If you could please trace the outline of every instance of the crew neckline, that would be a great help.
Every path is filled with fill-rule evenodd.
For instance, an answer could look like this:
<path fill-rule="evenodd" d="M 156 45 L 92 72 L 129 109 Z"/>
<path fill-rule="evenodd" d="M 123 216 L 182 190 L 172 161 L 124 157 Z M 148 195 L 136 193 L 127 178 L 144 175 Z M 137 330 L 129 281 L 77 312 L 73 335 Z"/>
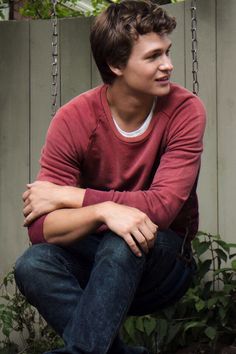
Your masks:
<path fill-rule="evenodd" d="M 118 124 L 113 115 L 112 117 L 113 121 L 117 129 L 122 136 L 129 138 L 137 137 L 141 135 L 147 130 L 150 123 L 153 117 L 153 112 L 155 108 L 157 100 L 156 96 L 153 101 L 153 103 L 151 109 L 149 113 L 142 124 L 139 128 L 130 132 L 124 131 Z"/>
<path fill-rule="evenodd" d="M 140 135 L 133 137 L 127 137 L 122 135 L 117 128 L 114 121 L 112 116 L 110 107 L 108 103 L 107 97 L 107 93 L 108 85 L 104 84 L 101 89 L 101 100 L 104 112 L 113 132 L 118 139 L 127 142 L 138 142 L 144 140 L 150 133 L 151 132 L 155 122 L 155 119 L 151 119 L 151 120 L 146 130 Z M 158 102 L 154 105 L 153 114 L 153 118 L 154 118 L 158 111 Z"/>

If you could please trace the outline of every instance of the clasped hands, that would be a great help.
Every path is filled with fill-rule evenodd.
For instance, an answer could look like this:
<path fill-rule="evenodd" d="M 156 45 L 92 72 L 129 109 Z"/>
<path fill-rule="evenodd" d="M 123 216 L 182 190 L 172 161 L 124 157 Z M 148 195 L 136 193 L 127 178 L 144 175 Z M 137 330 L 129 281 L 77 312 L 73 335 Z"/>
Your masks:
<path fill-rule="evenodd" d="M 96 210 L 96 216 L 98 216 L 99 221 L 107 225 L 107 227 L 123 239 L 128 245 L 134 254 L 138 256 L 142 255 L 141 251 L 147 254 L 149 249 L 153 248 L 157 235 L 158 228 L 145 213 L 136 208 L 131 207 L 119 204 L 110 201 L 98 204 L 94 206 L 94 210 Z M 44 181 L 37 181 L 27 185 L 27 190 L 23 193 L 22 197 L 24 205 L 23 210 L 24 218 L 24 226 L 30 225 L 33 221 L 42 215 L 52 212 L 59 209 L 68 208 L 78 209 L 82 207 L 85 191 L 84 189 L 76 187 L 66 186 L 60 186 L 50 182 Z"/>
<path fill-rule="evenodd" d="M 24 205 L 23 207 L 24 221 L 24 226 L 28 226 L 36 219 L 42 215 L 46 214 L 58 209 L 67 208 L 78 208 L 82 206 L 85 191 L 84 189 L 70 186 L 63 186 L 57 185 L 53 183 L 45 181 L 36 181 L 27 185 L 27 190 L 23 193 L 22 197 Z"/>

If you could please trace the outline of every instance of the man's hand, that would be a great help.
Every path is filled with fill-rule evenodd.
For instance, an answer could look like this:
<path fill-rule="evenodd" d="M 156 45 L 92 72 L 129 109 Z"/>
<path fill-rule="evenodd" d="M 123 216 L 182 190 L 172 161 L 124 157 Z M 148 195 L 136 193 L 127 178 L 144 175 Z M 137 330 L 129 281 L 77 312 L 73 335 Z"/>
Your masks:
<path fill-rule="evenodd" d="M 141 256 L 140 247 L 146 254 L 153 247 L 157 234 L 158 226 L 154 224 L 146 214 L 135 208 L 123 205 L 117 204 L 113 202 L 105 202 L 99 205 L 99 211 L 101 215 L 101 219 L 108 227 L 111 230 L 121 237 L 122 237 L 136 256 Z"/>
<path fill-rule="evenodd" d="M 37 181 L 27 185 L 27 190 L 23 193 L 22 197 L 24 204 L 23 214 L 25 215 L 24 226 L 27 226 L 40 216 L 58 209 L 65 208 L 78 208 L 82 206 L 85 190 L 79 188 L 67 186 L 60 186 L 50 182 L 44 181 Z"/>

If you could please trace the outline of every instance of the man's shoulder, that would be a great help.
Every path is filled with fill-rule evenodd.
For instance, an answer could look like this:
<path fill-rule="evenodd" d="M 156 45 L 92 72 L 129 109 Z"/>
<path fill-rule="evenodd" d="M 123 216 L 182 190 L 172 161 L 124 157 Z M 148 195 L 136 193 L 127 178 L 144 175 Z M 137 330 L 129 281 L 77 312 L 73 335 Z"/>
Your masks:
<path fill-rule="evenodd" d="M 96 127 L 97 127 L 99 119 L 103 113 L 102 105 L 101 100 L 101 93 L 104 85 L 102 85 L 97 87 L 83 93 L 73 98 L 59 109 L 53 119 L 50 126 L 50 130 L 57 129 L 63 130 L 64 129 L 69 130 L 73 136 L 76 136 L 76 139 L 82 134 L 89 137 Z"/>
<path fill-rule="evenodd" d="M 184 87 L 180 85 L 175 83 L 171 83 L 171 86 L 169 94 L 161 98 L 160 109 L 160 110 L 168 116 L 171 117 L 176 113 L 174 112 L 178 112 L 182 110 L 187 109 L 194 112 L 195 115 L 205 115 L 205 108 L 203 103 L 200 98 Z"/>
<path fill-rule="evenodd" d="M 84 109 L 88 111 L 89 109 L 93 110 L 94 106 L 99 107 L 101 104 L 101 93 L 103 89 L 104 85 L 101 85 L 84 92 L 73 98 L 61 107 L 61 111 L 62 110 L 66 112 L 75 112 L 79 113 L 83 112 Z"/>

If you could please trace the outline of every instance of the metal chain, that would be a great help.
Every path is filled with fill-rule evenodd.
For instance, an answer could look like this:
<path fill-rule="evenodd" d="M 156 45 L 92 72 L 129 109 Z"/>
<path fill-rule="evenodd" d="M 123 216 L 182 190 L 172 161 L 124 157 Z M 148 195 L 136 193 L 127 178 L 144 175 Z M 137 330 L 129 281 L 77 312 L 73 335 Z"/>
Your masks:
<path fill-rule="evenodd" d="M 57 0 L 51 0 L 52 2 L 53 10 L 51 15 L 52 25 L 52 73 L 51 71 L 52 79 L 52 94 L 51 92 L 52 98 L 51 115 L 54 116 L 57 110 L 57 106 L 58 86 L 58 20 L 56 10 Z"/>
<path fill-rule="evenodd" d="M 191 22 L 192 42 L 192 51 L 191 49 L 192 55 L 192 64 L 193 84 L 193 93 L 197 95 L 198 95 L 199 91 L 198 72 L 199 67 L 198 62 L 198 49 L 197 30 L 197 0 L 191 0 Z"/>

